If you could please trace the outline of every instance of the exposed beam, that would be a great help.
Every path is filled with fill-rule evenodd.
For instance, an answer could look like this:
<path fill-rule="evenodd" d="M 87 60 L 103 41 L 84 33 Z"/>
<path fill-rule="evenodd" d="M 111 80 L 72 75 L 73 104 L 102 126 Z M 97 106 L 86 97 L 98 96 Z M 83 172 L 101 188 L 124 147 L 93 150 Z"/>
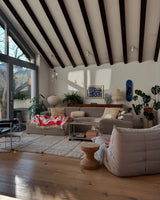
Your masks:
<path fill-rule="evenodd" d="M 155 63 L 158 59 L 158 55 L 160 50 L 160 25 L 159 23 L 159 28 L 158 32 L 156 45 L 154 57 L 154 58 Z"/>
<path fill-rule="evenodd" d="M 43 8 L 45 13 L 46 13 L 46 15 L 52 26 L 57 35 L 57 36 L 59 39 L 68 57 L 73 67 L 77 66 L 76 65 L 68 48 L 59 30 L 57 25 L 56 24 L 55 20 L 53 18 L 53 16 L 52 16 L 50 11 L 45 1 L 46 0 L 39 0 L 40 3 Z"/>
<path fill-rule="evenodd" d="M 119 0 L 120 17 L 121 21 L 121 31 L 122 39 L 123 53 L 124 63 L 127 63 L 128 62 L 127 53 L 127 46 L 126 33 L 126 29 L 125 14 L 125 4 L 124 0 Z"/>
<path fill-rule="evenodd" d="M 79 41 L 73 26 L 68 13 L 64 3 L 63 0 L 58 0 L 59 5 L 62 11 L 64 16 L 69 28 L 74 40 L 80 55 L 82 59 L 85 66 L 88 66 L 87 62 L 84 55 Z"/>
<path fill-rule="evenodd" d="M 140 22 L 140 26 L 139 41 L 139 54 L 138 61 L 141 62 L 142 62 L 143 56 L 143 52 L 144 40 L 145 24 L 146 10 L 147 0 L 141 0 L 141 11 Z"/>
<path fill-rule="evenodd" d="M 104 1 L 102 0 L 98 0 L 100 12 L 101 14 L 101 16 L 103 27 L 105 38 L 107 48 L 108 52 L 109 59 L 111 66 L 113 63 L 113 59 L 111 46 L 109 34 L 107 20 L 105 9 L 104 5 Z"/>
<path fill-rule="evenodd" d="M 12 5 L 9 1 L 10 0 L 3 0 L 6 5 L 17 20 L 28 36 L 39 51 L 46 61 L 51 68 L 54 68 L 53 64 L 51 62 L 48 58 L 47 56 L 36 40 L 30 31 L 21 18 L 16 11 Z"/>
<path fill-rule="evenodd" d="M 62 60 L 58 54 L 50 40 L 42 27 L 37 18 L 35 14 L 34 13 L 26 0 L 21 0 L 21 1 L 23 4 L 25 8 L 29 14 L 32 19 L 39 30 L 44 39 L 53 53 L 61 66 L 64 68 L 65 66 Z"/>
<path fill-rule="evenodd" d="M 99 67 L 100 63 L 98 55 L 96 48 L 96 47 L 93 36 L 90 25 L 88 17 L 84 3 L 84 0 L 78 0 L 79 4 L 82 14 L 85 24 L 88 34 L 92 48 L 96 62 Z"/>

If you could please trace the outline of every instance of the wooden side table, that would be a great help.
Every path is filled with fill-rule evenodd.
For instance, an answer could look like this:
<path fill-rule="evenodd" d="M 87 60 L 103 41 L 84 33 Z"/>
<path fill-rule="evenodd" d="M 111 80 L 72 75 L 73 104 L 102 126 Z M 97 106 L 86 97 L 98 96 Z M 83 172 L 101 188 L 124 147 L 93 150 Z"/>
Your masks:
<path fill-rule="evenodd" d="M 83 160 L 80 161 L 80 166 L 85 169 L 97 169 L 99 167 L 99 163 L 94 157 L 94 153 L 99 149 L 99 145 L 95 143 L 89 142 L 82 142 L 81 147 L 81 149 L 85 152 L 86 156 Z"/>

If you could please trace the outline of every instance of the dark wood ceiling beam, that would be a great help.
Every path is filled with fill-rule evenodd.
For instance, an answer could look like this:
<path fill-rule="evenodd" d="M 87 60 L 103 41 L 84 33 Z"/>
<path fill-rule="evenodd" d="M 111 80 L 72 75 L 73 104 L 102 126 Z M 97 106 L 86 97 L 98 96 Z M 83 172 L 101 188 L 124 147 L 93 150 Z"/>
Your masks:
<path fill-rule="evenodd" d="M 58 0 L 59 5 L 61 9 L 67 23 L 71 33 L 76 45 L 80 55 L 82 59 L 85 66 L 88 66 L 87 62 L 84 55 L 79 41 L 73 26 L 68 13 L 64 3 L 63 0 Z"/>
<path fill-rule="evenodd" d="M 100 63 L 98 55 L 96 48 L 96 47 L 93 36 L 90 25 L 88 17 L 84 3 L 84 0 L 78 0 L 81 11 L 85 24 L 88 34 L 92 48 L 96 62 L 99 67 Z"/>
<path fill-rule="evenodd" d="M 126 29 L 125 14 L 125 4 L 124 0 L 119 0 L 120 17 L 121 21 L 121 32 L 122 38 L 123 54 L 124 62 L 125 64 L 128 63 L 127 52 L 127 46 L 126 33 Z"/>
<path fill-rule="evenodd" d="M 13 15 L 17 20 L 26 33 L 33 43 L 44 58 L 50 67 L 50 68 L 54 68 L 54 66 L 49 59 L 43 50 L 34 37 L 30 31 L 21 18 L 15 9 L 9 1 L 10 0 L 3 0 L 6 5 Z"/>
<path fill-rule="evenodd" d="M 158 59 L 158 55 L 160 50 L 160 25 L 159 23 L 159 28 L 158 32 L 156 45 L 154 57 L 154 58 L 155 63 Z"/>
<path fill-rule="evenodd" d="M 53 16 L 52 16 L 50 11 L 45 1 L 46 0 L 39 0 L 39 1 L 41 5 L 44 10 L 44 13 L 45 11 L 47 18 L 48 16 L 48 19 L 50 22 L 53 28 L 57 35 L 57 36 L 59 39 L 67 55 L 73 67 L 77 66 L 76 65 L 68 48 L 59 30 L 57 25 L 56 24 L 55 20 L 53 18 Z"/>
<path fill-rule="evenodd" d="M 143 57 L 143 53 L 144 39 L 145 28 L 145 24 L 146 10 L 147 0 L 141 0 L 141 11 L 140 22 L 140 26 L 139 41 L 139 52 L 138 61 L 141 62 L 142 62 Z"/>
<path fill-rule="evenodd" d="M 64 68 L 65 66 L 62 60 L 58 54 L 50 40 L 42 27 L 37 18 L 35 14 L 34 13 L 26 0 L 21 0 L 22 3 L 32 19 L 39 30 L 44 39 L 53 53 L 61 66 Z"/>
<path fill-rule="evenodd" d="M 104 1 L 102 0 L 98 0 L 100 12 L 102 21 L 103 27 L 105 38 L 107 48 L 108 52 L 109 59 L 111 66 L 113 63 L 113 59 L 111 46 L 109 34 L 107 20 L 105 9 L 104 5 Z"/>

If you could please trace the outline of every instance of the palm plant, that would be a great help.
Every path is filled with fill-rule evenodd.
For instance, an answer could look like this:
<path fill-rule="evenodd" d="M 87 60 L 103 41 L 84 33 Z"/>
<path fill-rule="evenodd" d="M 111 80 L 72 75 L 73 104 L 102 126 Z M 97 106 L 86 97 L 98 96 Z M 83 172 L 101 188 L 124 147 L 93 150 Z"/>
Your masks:
<path fill-rule="evenodd" d="M 44 103 L 43 99 L 45 99 L 45 97 L 41 94 L 40 94 L 37 96 L 32 98 L 30 102 L 31 103 L 33 104 L 29 107 L 29 111 L 32 118 L 33 117 L 37 114 L 40 114 L 42 112 L 47 110 L 47 109 Z"/>

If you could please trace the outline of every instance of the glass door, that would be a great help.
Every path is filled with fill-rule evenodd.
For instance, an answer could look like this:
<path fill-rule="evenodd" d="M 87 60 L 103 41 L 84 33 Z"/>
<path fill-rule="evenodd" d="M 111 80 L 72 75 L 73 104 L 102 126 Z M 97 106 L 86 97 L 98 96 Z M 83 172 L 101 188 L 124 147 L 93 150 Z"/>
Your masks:
<path fill-rule="evenodd" d="M 25 122 L 29 119 L 29 113 L 28 108 L 30 107 L 31 93 L 31 82 L 32 70 L 28 68 L 13 65 L 13 105 L 14 117 L 18 118 Z"/>
<path fill-rule="evenodd" d="M 8 109 L 6 108 L 8 108 L 7 103 L 7 82 L 8 72 L 8 68 L 6 63 L 0 61 L 0 119 L 4 119 L 8 117 L 8 112 L 7 114 Z"/>

